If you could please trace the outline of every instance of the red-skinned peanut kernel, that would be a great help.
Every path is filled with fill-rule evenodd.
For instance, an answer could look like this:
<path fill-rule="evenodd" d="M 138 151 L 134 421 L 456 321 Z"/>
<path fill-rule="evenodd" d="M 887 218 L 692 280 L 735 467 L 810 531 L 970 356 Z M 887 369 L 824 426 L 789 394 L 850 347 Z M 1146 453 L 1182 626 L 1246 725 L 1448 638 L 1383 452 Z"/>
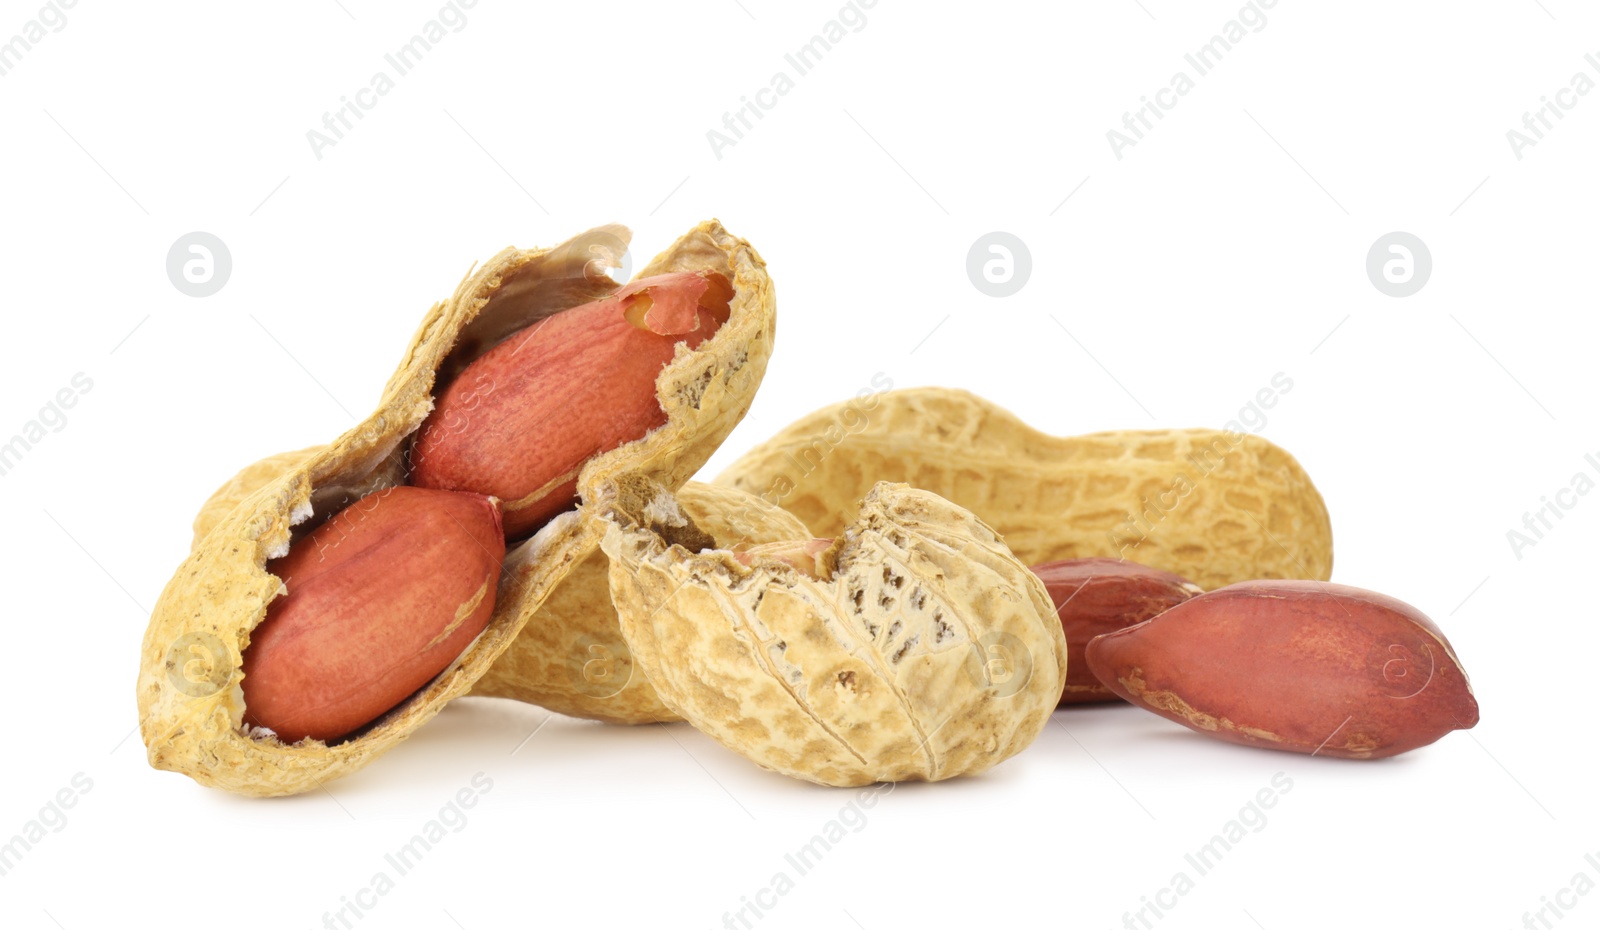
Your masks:
<path fill-rule="evenodd" d="M 243 658 L 244 723 L 272 730 L 284 743 L 309 738 L 327 741 L 341 737 L 381 716 L 447 668 L 484 629 L 493 613 L 505 542 L 495 501 L 480 495 L 400 486 L 363 496 L 294 544 L 286 556 L 267 565 L 288 591 L 270 604 L 265 618 L 254 628 Z"/>
<path fill-rule="evenodd" d="M 1085 648 L 1093 638 L 1138 624 L 1202 592 L 1200 588 L 1180 576 L 1129 561 L 1107 558 L 1082 558 L 1035 565 L 1032 570 L 1044 582 L 1064 629 L 1068 648 L 1068 669 L 1061 705 L 1120 701 L 1119 696 L 1095 677 L 1085 661 Z"/>
<path fill-rule="evenodd" d="M 667 421 L 656 393 L 656 379 L 682 341 L 694 349 L 729 319 L 732 289 L 726 277 L 713 272 L 683 272 L 655 276 L 630 283 L 606 298 L 556 313 L 512 335 L 467 366 L 437 397 L 435 407 L 418 434 L 411 451 L 412 483 L 421 487 L 469 491 L 499 497 L 507 538 L 524 537 L 575 503 L 578 473 L 592 457 L 638 439 Z"/>
<path fill-rule="evenodd" d="M 1478 707 L 1463 667 L 1439 628 L 1418 610 L 1392 597 L 1352 587 L 1311 581 L 1274 580 L 1239 583 L 1196 596 L 1135 627 L 1095 638 L 1086 649 L 1089 667 L 1102 682 L 1126 700 L 1210 736 L 1235 743 L 1310 754 L 1359 759 L 1384 758 L 1432 743 L 1453 729 L 1469 729 L 1478 721 Z"/>

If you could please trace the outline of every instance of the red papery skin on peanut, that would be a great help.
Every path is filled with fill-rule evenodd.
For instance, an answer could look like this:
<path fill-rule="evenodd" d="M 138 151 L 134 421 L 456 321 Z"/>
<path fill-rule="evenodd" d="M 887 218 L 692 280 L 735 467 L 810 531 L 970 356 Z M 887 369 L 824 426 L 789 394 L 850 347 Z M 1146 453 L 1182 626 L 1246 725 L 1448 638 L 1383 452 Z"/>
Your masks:
<path fill-rule="evenodd" d="M 1031 570 L 1043 581 L 1064 629 L 1068 650 L 1067 676 L 1059 706 L 1120 701 L 1120 697 L 1095 677 L 1084 658 L 1087 645 L 1094 637 L 1130 627 L 1149 619 L 1201 592 L 1199 588 L 1181 576 L 1129 561 L 1107 558 L 1082 558 L 1035 565 Z"/>
<path fill-rule="evenodd" d="M 1095 638 L 1086 649 L 1089 667 L 1100 680 L 1124 699 L 1210 736 L 1244 745 L 1344 758 L 1369 759 L 1388 757 L 1430 744 L 1452 730 L 1472 728 L 1478 720 L 1478 706 L 1463 668 L 1439 628 L 1420 611 L 1392 597 L 1353 587 L 1311 581 L 1271 580 L 1236 584 L 1196 596 L 1135 627 Z"/>
<path fill-rule="evenodd" d="M 272 730 L 284 743 L 307 737 L 327 741 L 346 735 L 381 716 L 447 668 L 485 628 L 492 614 L 505 544 L 496 503 L 481 495 L 400 486 L 365 496 L 295 543 L 287 556 L 267 565 L 289 591 L 272 602 L 243 656 L 245 723 Z M 482 593 L 475 606 L 464 608 Z"/>
<path fill-rule="evenodd" d="M 590 458 L 638 439 L 667 422 L 656 393 L 656 379 L 681 341 L 696 348 L 728 320 L 732 292 L 725 277 L 712 273 L 672 273 L 633 281 L 609 297 L 557 313 L 513 335 L 470 364 L 439 396 L 412 449 L 412 483 L 421 487 L 471 491 L 500 498 L 506 536 L 514 540 L 530 533 L 575 504 L 578 473 Z"/>

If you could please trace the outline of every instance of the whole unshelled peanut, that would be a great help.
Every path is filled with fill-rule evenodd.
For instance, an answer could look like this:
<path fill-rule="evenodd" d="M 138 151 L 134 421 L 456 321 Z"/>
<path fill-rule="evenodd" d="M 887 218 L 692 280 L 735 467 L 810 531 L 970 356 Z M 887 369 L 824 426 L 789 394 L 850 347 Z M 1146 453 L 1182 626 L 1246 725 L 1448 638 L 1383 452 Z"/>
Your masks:
<path fill-rule="evenodd" d="M 1067 676 L 1060 705 L 1119 701 L 1119 696 L 1096 678 L 1085 660 L 1085 648 L 1094 637 L 1135 626 L 1202 592 L 1200 588 L 1180 576 L 1129 561 L 1107 558 L 1089 558 L 1058 561 L 1035 566 L 1031 570 L 1044 582 L 1064 629 L 1068 652 Z"/>
<path fill-rule="evenodd" d="M 803 416 L 736 460 L 714 481 L 778 502 L 819 536 L 837 536 L 851 520 L 857 503 L 878 480 L 905 481 L 968 509 L 1003 536 L 1009 549 L 1027 565 L 1085 557 L 1122 557 L 1177 573 L 1206 589 L 1258 578 L 1330 578 L 1333 556 L 1331 527 L 1324 502 L 1303 467 L 1288 452 L 1253 434 L 1225 429 L 1128 430 L 1059 438 L 1040 432 L 993 402 L 961 390 L 929 387 L 888 390 L 892 381 L 874 377 L 871 391 Z"/>
<path fill-rule="evenodd" d="M 1203 733 L 1226 741 L 1267 748 L 1356 759 L 1384 758 L 1432 743 L 1451 730 L 1472 728 L 1478 720 L 1478 708 L 1464 669 L 1439 628 L 1417 609 L 1388 596 L 1344 585 L 1281 580 L 1239 583 L 1196 596 L 1135 627 L 1097 637 L 1087 647 L 1087 661 L 1097 678 L 1126 700 Z"/>
<path fill-rule="evenodd" d="M 401 486 L 369 494 L 344 509 L 292 546 L 287 555 L 268 566 L 288 591 L 272 603 L 243 655 L 245 723 L 272 730 L 283 742 L 336 739 L 378 718 L 448 667 L 484 629 L 492 615 L 505 545 L 496 503 L 481 495 Z"/>
<path fill-rule="evenodd" d="M 575 502 L 578 473 L 590 458 L 640 438 L 667 421 L 656 394 L 656 378 L 682 341 L 694 349 L 729 319 L 732 290 L 727 278 L 715 272 L 662 274 L 632 282 L 606 298 L 556 313 L 516 333 L 467 366 L 443 391 L 412 448 L 412 482 L 419 487 L 468 491 L 500 497 L 505 533 L 512 540 L 528 534 Z"/>

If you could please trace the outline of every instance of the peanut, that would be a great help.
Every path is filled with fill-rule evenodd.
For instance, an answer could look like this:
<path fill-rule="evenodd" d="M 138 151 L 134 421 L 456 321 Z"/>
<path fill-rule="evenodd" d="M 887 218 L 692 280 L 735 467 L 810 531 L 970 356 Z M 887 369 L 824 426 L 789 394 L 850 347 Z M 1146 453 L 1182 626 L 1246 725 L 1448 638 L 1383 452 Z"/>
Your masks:
<path fill-rule="evenodd" d="M 609 526 L 602 546 L 611 560 L 611 591 L 631 653 L 666 704 L 708 735 L 767 769 L 824 785 L 853 786 L 880 781 L 939 780 L 982 771 L 1024 749 L 1045 726 L 1061 694 L 1067 655 L 1061 625 L 1054 620 L 1043 583 L 1007 550 L 992 531 L 969 513 L 927 492 L 889 483 L 877 486 L 860 507 L 860 518 L 813 560 L 817 578 L 782 559 L 750 557 L 710 547 L 711 539 L 680 511 L 670 493 L 655 483 L 630 479 L 599 489 L 593 503 Z M 813 552 L 818 542 L 806 540 L 787 554 Z"/>
<path fill-rule="evenodd" d="M 1198 587 L 1179 576 L 1127 561 L 1102 558 L 1055 561 L 1031 568 L 1041 578 L 1056 608 L 1065 633 L 1068 653 L 1067 678 L 1059 705 L 1116 701 L 1121 699 L 1089 670 L 1084 654 L 1088 643 L 1097 636 L 1134 626 L 1202 592 Z"/>
<path fill-rule="evenodd" d="M 1451 730 L 1472 728 L 1478 720 L 1478 708 L 1464 669 L 1440 629 L 1420 611 L 1391 597 L 1344 585 L 1282 580 L 1241 583 L 1196 596 L 1137 626 L 1095 638 L 1087 648 L 1087 661 L 1095 676 L 1124 699 L 1209 736 L 1243 745 L 1356 759 L 1384 758 L 1432 743 Z"/>
<path fill-rule="evenodd" d="M 498 577 L 505 549 L 497 506 L 481 495 L 403 487 L 373 493 L 344 509 L 294 545 L 287 556 L 268 565 L 288 592 L 270 605 L 265 620 L 255 628 L 243 657 L 245 722 L 272 731 L 281 741 L 333 740 L 371 722 L 429 681 L 458 657 L 487 624 L 494 608 Z"/>
<path fill-rule="evenodd" d="M 1333 542 L 1325 504 L 1303 469 L 1286 451 L 1255 435 L 1208 429 L 1121 431 L 1061 439 L 1038 432 L 993 403 L 964 391 L 921 387 L 878 394 L 824 408 L 799 419 L 736 461 L 715 480 L 760 496 L 787 509 L 822 537 L 837 535 L 852 516 L 855 503 L 877 480 L 902 481 L 935 493 L 972 512 L 999 532 L 1013 552 L 1027 564 L 1099 556 L 1128 559 L 1180 575 L 1207 589 L 1256 578 L 1330 578 Z"/>
<path fill-rule="evenodd" d="M 218 492 L 196 519 L 194 546 L 158 598 L 143 640 L 137 690 L 140 730 L 151 766 L 184 774 L 202 784 L 253 796 L 308 792 L 366 766 L 423 726 L 449 702 L 473 689 L 573 571 L 595 557 L 605 524 L 582 507 L 559 514 L 536 535 L 506 549 L 492 615 L 477 636 L 439 672 L 372 721 L 327 742 L 311 738 L 290 744 L 245 719 L 266 704 L 245 702 L 244 654 L 285 584 L 266 567 L 290 552 L 295 526 L 316 526 L 351 500 L 408 482 L 410 448 L 438 398 L 479 358 L 529 326 L 616 295 L 619 289 L 605 269 L 616 266 L 628 241 L 627 229 L 608 225 L 547 249 L 507 249 L 475 268 L 448 298 L 429 309 L 372 414 L 329 443 L 252 466 Z M 746 412 L 772 352 L 776 303 L 764 262 L 752 247 L 712 219 L 691 229 L 639 270 L 640 279 L 705 272 L 707 293 L 725 278 L 732 295 L 716 334 L 692 348 L 679 339 L 652 379 L 661 425 L 587 461 L 576 475 L 580 500 L 617 475 L 640 475 L 678 489 L 701 468 Z M 620 311 L 648 327 L 671 328 L 684 302 L 649 294 Z M 573 661 L 569 635 L 541 667 L 564 677 Z M 237 423 L 257 422 L 243 392 Z M 629 703 L 618 717 L 642 713 L 640 704 Z M 615 696 L 651 695 L 646 685 Z M 698 297 L 688 308 L 701 320 Z"/>
<path fill-rule="evenodd" d="M 412 447 L 413 483 L 420 487 L 470 491 L 500 497 L 506 534 L 513 539 L 527 535 L 576 502 L 578 473 L 591 458 L 641 437 L 667 420 L 656 393 L 656 378 L 681 341 L 695 349 L 727 321 L 732 291 L 726 277 L 714 272 L 664 274 L 632 282 L 609 297 L 549 316 L 508 338 L 469 365 L 444 391 Z"/>

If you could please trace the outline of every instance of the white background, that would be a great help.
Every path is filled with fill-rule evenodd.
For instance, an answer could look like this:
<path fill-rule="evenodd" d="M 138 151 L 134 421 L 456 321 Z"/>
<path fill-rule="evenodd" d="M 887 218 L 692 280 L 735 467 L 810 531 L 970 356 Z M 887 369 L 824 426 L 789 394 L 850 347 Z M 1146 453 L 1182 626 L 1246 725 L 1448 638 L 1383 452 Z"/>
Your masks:
<path fill-rule="evenodd" d="M 0 479 L 7 607 L 0 840 L 22 827 L 80 772 L 93 786 L 0 882 L 6 927 L 76 929 L 135 924 L 320 927 L 479 771 L 493 782 L 467 820 L 366 913 L 359 927 L 640 926 L 710 928 L 762 893 L 762 927 L 1114 926 L 1161 893 L 1164 928 L 1518 927 L 1548 899 L 1571 903 L 1564 927 L 1600 923 L 1600 895 L 1563 891 L 1600 881 L 1592 744 L 1600 494 L 1582 495 L 1537 545 L 1514 552 L 1506 534 L 1600 459 L 1595 407 L 1596 92 L 1518 159 L 1505 135 L 1600 54 L 1600 15 L 1574 0 L 1455 5 L 1281 1 L 1141 142 L 1116 157 L 1105 136 L 1241 9 L 1236 1 L 930 4 L 883 0 L 736 144 L 715 155 L 707 136 L 841 9 L 835 0 L 572 4 L 483 1 L 320 160 L 306 137 L 439 10 L 438 1 L 319 0 L 260 8 L 178 1 L 152 7 L 83 0 L 0 79 L 5 327 L 0 436 L 9 438 L 80 371 L 93 382 L 65 420 Z M 779 347 L 756 405 L 704 475 L 798 416 L 888 375 L 896 386 L 963 385 L 1056 434 L 1131 427 L 1223 425 L 1280 371 L 1294 381 L 1260 432 L 1299 456 L 1327 498 L 1336 535 L 1335 580 L 1398 595 L 1440 621 L 1473 676 L 1483 723 L 1400 759 L 1367 764 L 1242 749 L 1209 741 L 1127 706 L 1061 712 L 1031 749 L 980 778 L 896 788 L 786 896 L 765 895 L 775 872 L 855 796 L 767 774 L 685 726 L 615 730 L 502 700 L 460 700 L 398 750 L 325 792 L 277 802 L 240 799 L 149 768 L 134 730 L 137 650 L 150 605 L 187 550 L 192 512 L 219 482 L 258 456 L 332 439 L 371 409 L 426 307 L 503 245 L 547 245 L 607 220 L 628 223 L 644 256 L 713 215 L 768 258 L 779 296 Z M 1420 235 L 1433 253 L 1433 277 L 1414 297 L 1384 297 L 1364 272 L 1368 247 L 1395 229 Z M 1294 783 L 1265 820 L 1181 898 L 1161 890 L 1280 771 Z M 164 271 L 169 246 L 195 229 L 219 235 L 233 254 L 233 275 L 214 297 L 185 297 Z M 1014 297 L 984 297 L 966 277 L 967 248 L 995 229 L 1026 241 L 1034 271 Z M 0 43 L 38 13 L 38 0 L 4 0 Z"/>

